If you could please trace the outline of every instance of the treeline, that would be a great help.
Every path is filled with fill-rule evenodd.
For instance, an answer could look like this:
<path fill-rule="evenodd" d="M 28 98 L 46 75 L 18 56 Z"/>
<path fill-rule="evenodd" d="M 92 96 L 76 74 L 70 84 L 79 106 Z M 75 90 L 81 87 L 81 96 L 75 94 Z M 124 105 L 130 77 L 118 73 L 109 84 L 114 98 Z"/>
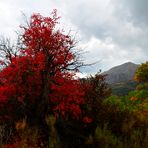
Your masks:
<path fill-rule="evenodd" d="M 148 117 L 148 91 L 145 87 L 146 83 L 140 84 L 135 91 L 129 93 L 129 95 L 124 97 L 112 96 L 110 89 L 104 80 L 106 77 L 98 74 L 93 77 L 88 78 L 81 81 L 81 89 L 85 91 L 85 103 L 81 108 L 89 118 L 85 118 L 85 122 L 81 120 L 77 120 L 70 118 L 66 120 L 62 118 L 57 118 L 54 116 L 49 114 L 46 118 L 46 122 L 49 128 L 49 135 L 48 139 L 44 144 L 46 143 L 46 147 L 60 148 L 90 147 L 99 148 L 97 147 L 106 148 L 144 148 L 148 145 Z M 37 147 L 41 146 L 42 140 L 38 136 L 40 135 L 38 127 L 31 127 L 27 125 L 27 119 L 23 118 L 18 121 L 9 121 L 1 122 L 1 136 L 1 144 L 5 143 L 6 147 L 12 146 L 15 147 Z"/>

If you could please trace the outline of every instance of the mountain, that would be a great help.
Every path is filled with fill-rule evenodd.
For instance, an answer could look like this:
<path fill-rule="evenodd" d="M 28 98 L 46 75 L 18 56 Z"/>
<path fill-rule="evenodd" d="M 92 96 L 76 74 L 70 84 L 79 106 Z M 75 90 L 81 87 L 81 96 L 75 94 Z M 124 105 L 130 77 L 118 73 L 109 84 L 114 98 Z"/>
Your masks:
<path fill-rule="evenodd" d="M 126 95 L 131 91 L 135 90 L 137 85 L 139 84 L 137 83 L 133 80 L 133 79 L 136 71 L 139 65 L 135 64 L 131 62 L 126 62 L 128 63 L 125 63 L 121 65 L 114 67 L 107 71 L 101 74 L 105 74 L 107 75 L 106 80 L 109 84 L 110 88 L 111 86 L 112 92 L 114 95 L 118 95 L 121 96 Z"/>
<path fill-rule="evenodd" d="M 124 82 L 132 81 L 134 77 L 136 71 L 138 67 L 138 65 L 131 62 L 126 62 L 128 63 L 125 63 L 121 65 L 114 67 L 107 71 L 102 73 L 103 74 L 107 75 L 106 79 L 109 84 L 119 83 Z"/>

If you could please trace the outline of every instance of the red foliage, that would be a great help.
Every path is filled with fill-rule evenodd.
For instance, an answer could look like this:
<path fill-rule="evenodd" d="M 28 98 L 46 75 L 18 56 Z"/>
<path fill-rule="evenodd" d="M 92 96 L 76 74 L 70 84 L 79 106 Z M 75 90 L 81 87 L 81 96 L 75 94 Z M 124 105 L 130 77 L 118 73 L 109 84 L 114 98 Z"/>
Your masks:
<path fill-rule="evenodd" d="M 52 93 L 50 95 L 51 101 L 55 103 L 53 104 L 58 104 L 55 106 L 53 106 L 53 110 L 54 110 L 56 115 L 62 114 L 61 115 L 65 116 L 66 113 L 69 112 L 73 115 L 74 118 L 78 118 L 78 113 L 79 115 L 81 114 L 81 110 L 79 106 L 80 105 L 84 103 L 84 102 L 83 98 L 84 94 L 81 90 L 80 88 L 80 84 L 78 80 L 75 80 L 71 78 L 67 79 L 63 78 L 62 77 L 58 75 L 56 78 L 56 82 L 60 83 L 59 84 L 58 88 L 56 84 L 52 84 Z M 69 75 L 68 73 L 66 74 L 67 73 L 63 74 L 68 77 Z"/>
<path fill-rule="evenodd" d="M 71 114 L 74 118 L 78 118 L 81 112 L 79 105 L 83 104 L 83 92 L 81 92 L 80 87 L 79 81 L 73 79 L 75 72 L 72 73 L 67 70 L 69 66 L 73 65 L 75 60 L 76 55 L 71 50 L 74 44 L 69 35 L 66 35 L 55 27 L 59 18 L 56 14 L 56 11 L 53 10 L 52 17 L 44 17 L 39 14 L 32 15 L 29 26 L 27 27 L 22 27 L 24 31 L 23 38 L 23 42 L 25 49 L 21 51 L 20 56 L 13 57 L 11 63 L 0 72 L 0 101 L 6 101 L 10 99 L 14 99 L 24 104 L 26 99 L 30 100 L 30 105 L 37 101 L 39 101 L 38 103 L 44 105 L 47 103 L 47 98 L 50 107 L 52 106 L 52 113 L 58 114 L 65 116 Z M 45 100 L 43 104 L 41 100 Z"/>
<path fill-rule="evenodd" d="M 3 147 L 6 148 L 19 148 L 20 146 L 19 147 L 20 143 L 18 142 L 11 144 L 7 144 Z"/>
<path fill-rule="evenodd" d="M 83 118 L 83 122 L 86 123 L 91 123 L 92 122 L 92 118 L 86 116 Z"/>

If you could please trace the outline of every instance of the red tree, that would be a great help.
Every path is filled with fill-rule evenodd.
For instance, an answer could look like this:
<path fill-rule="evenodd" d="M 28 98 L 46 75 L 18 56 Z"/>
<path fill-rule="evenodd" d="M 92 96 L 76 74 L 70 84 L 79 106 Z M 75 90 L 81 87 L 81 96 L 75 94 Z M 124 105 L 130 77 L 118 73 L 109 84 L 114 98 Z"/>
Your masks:
<path fill-rule="evenodd" d="M 24 48 L 19 50 L 20 54 L 15 56 L 11 56 L 11 61 L 0 73 L 0 102 L 8 102 L 12 100 L 20 103 L 25 116 L 29 119 L 31 124 L 39 124 L 45 121 L 45 116 L 50 113 L 58 116 L 61 115 L 66 119 L 69 115 L 74 118 L 78 118 L 81 114 L 80 104 L 83 104 L 83 93 L 80 89 L 79 81 L 74 79 L 74 75 L 78 69 L 78 67 L 83 64 L 78 62 L 78 58 L 76 53 L 73 49 L 75 44 L 70 35 L 65 35 L 63 31 L 57 29 L 57 26 L 59 17 L 57 17 L 56 10 L 54 10 L 51 17 L 44 17 L 39 14 L 32 15 L 28 26 L 20 26 L 23 30 L 22 41 Z"/>

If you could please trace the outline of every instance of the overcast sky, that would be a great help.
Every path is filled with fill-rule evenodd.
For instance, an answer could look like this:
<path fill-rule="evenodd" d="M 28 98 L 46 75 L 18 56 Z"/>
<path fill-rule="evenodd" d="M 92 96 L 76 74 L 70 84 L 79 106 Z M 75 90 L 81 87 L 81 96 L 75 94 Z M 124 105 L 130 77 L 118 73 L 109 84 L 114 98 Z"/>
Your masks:
<path fill-rule="evenodd" d="M 69 29 L 73 30 L 73 33 L 77 33 L 77 38 L 79 41 L 79 46 L 87 52 L 82 56 L 85 58 L 85 62 L 90 63 L 97 61 L 100 61 L 95 65 L 81 70 L 85 73 L 93 74 L 102 69 L 102 71 L 107 70 L 113 66 L 121 64 L 129 61 L 137 63 L 145 62 L 148 58 L 148 0 L 74 0 L 10 0 L 0 0 L 0 35 L 11 37 L 13 40 L 15 36 L 15 31 L 19 29 L 19 25 L 24 23 L 23 22 L 22 12 L 26 14 L 28 17 L 33 13 L 39 13 L 48 17 L 53 9 L 57 9 L 58 13 L 61 17 L 61 26 L 69 30 Z"/>

